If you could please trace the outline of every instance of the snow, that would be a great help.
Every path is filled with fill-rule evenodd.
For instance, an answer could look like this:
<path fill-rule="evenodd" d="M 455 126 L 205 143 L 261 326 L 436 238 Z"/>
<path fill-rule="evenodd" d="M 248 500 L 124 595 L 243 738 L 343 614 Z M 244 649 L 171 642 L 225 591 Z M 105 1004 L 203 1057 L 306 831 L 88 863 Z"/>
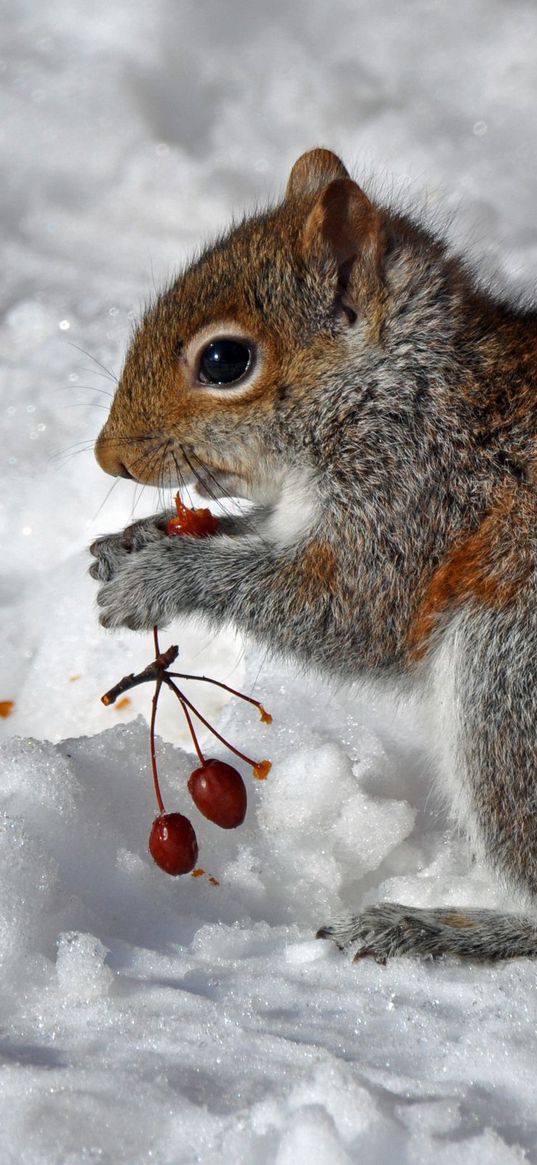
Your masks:
<path fill-rule="evenodd" d="M 73 4 L 72 0 L 5 0 L 0 81 L 4 112 L 0 145 L 4 162 L 0 536 L 3 549 L 0 591 L 4 635 L 0 700 L 15 700 L 14 714 L 0 723 L 2 762 L 0 766 L 0 1111 L 3 1165 L 156 1165 L 402 1163 L 512 1165 L 537 1160 L 535 966 L 524 960 L 489 968 L 408 961 L 352 963 L 313 933 L 336 913 L 384 898 L 420 905 L 504 903 L 502 891 L 452 832 L 446 811 L 432 791 L 433 752 L 419 708 L 387 691 L 339 689 L 280 664 L 227 630 L 215 638 L 205 627 L 182 621 L 162 637 L 181 646 L 180 668 L 220 678 L 260 697 L 275 718 L 271 728 L 259 722 L 255 710 L 192 682 L 189 691 L 229 739 L 258 759 L 270 756 L 274 767 L 266 782 L 249 781 L 249 813 L 242 829 L 225 833 L 196 815 L 201 864 L 221 881 L 166 878 L 148 858 L 147 839 L 155 808 L 148 754 L 149 690 L 136 688 L 123 712 L 100 705 L 101 692 L 151 659 L 150 637 L 105 633 L 98 628 L 85 548 L 91 539 L 161 505 L 151 491 L 105 480 L 90 454 L 133 324 L 146 296 L 234 214 L 280 193 L 295 156 L 316 143 L 337 149 L 365 182 L 440 223 L 483 274 L 517 294 L 531 294 L 537 262 L 534 114 L 537 97 L 537 12 L 530 0 L 408 1 L 276 0 L 269 6 L 227 1 Z M 158 753 L 166 806 L 188 812 L 184 785 L 195 762 L 177 708 L 162 707 Z M 210 752 L 229 759 L 216 741 Z"/>

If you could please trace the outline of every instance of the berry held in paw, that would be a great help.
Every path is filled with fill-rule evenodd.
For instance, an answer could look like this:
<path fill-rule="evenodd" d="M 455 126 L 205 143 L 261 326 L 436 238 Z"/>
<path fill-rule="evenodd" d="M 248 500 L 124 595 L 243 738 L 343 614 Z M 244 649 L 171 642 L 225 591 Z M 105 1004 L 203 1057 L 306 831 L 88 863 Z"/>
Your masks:
<path fill-rule="evenodd" d="M 207 508 L 192 508 L 185 506 L 178 492 L 175 499 L 177 514 L 168 521 L 166 531 L 169 536 L 186 535 L 198 537 L 204 537 L 213 535 L 218 531 L 219 523 L 218 518 Z"/>

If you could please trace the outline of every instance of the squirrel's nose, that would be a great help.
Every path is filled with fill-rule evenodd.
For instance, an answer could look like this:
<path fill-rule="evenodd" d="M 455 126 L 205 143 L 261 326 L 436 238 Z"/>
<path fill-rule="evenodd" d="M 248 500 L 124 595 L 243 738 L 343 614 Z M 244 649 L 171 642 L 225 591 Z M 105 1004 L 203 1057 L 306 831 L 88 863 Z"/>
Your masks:
<path fill-rule="evenodd" d="M 104 440 L 100 436 L 97 441 L 95 448 L 95 456 L 98 463 L 105 472 L 116 477 L 121 477 L 132 480 L 136 480 L 130 472 L 120 457 L 117 446 L 114 441 L 108 439 Z"/>
<path fill-rule="evenodd" d="M 114 475 L 123 477 L 127 479 L 134 480 L 135 479 L 124 464 L 122 462 L 118 461 L 116 470 L 114 471 Z"/>

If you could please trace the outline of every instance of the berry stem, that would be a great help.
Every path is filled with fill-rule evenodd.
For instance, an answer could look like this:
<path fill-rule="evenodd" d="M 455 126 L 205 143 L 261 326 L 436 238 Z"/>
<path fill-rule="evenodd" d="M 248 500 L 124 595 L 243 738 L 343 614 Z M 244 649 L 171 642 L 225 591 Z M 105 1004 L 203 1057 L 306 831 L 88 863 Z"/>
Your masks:
<path fill-rule="evenodd" d="M 162 678 L 164 683 L 174 691 L 181 704 L 186 705 L 191 712 L 197 717 L 226 748 L 237 756 L 250 766 L 255 769 L 258 762 L 252 759 L 237 749 L 213 727 L 199 711 L 178 688 L 170 677 L 168 673 L 164 673 Z"/>
<path fill-rule="evenodd" d="M 202 675 L 190 675 L 186 673 L 175 673 L 169 672 L 168 674 L 175 678 L 190 680 L 198 680 L 215 685 L 225 690 L 231 694 L 257 707 L 261 714 L 263 719 L 271 719 L 260 701 L 243 693 L 224 683 L 213 678 Z"/>
<path fill-rule="evenodd" d="M 156 715 L 159 696 L 162 685 L 162 677 L 156 678 L 155 691 L 152 700 L 152 708 L 150 726 L 150 749 L 153 779 L 156 797 L 161 815 L 166 813 L 161 794 L 157 767 L 155 745 L 155 729 Z"/>
<path fill-rule="evenodd" d="M 202 766 L 206 764 L 206 759 L 203 754 L 200 747 L 197 735 L 195 731 L 190 713 L 184 699 L 176 687 L 175 691 L 180 701 L 194 745 L 197 754 Z"/>

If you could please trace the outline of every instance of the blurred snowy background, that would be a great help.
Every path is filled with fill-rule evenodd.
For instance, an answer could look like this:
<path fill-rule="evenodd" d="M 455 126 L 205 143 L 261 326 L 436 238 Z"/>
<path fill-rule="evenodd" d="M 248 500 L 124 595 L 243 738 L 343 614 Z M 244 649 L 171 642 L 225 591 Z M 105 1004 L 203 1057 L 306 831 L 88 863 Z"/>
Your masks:
<path fill-rule="evenodd" d="M 168 878 L 152 865 L 145 848 L 153 811 L 144 720 L 150 694 L 139 688 L 123 713 L 99 705 L 101 691 L 151 655 L 146 637 L 108 636 L 98 629 L 84 546 L 96 535 L 157 507 L 150 491 L 105 480 L 90 453 L 135 319 L 144 301 L 201 243 L 250 206 L 279 196 L 296 155 L 317 144 L 337 149 L 367 188 L 387 193 L 444 228 L 485 277 L 520 294 L 532 293 L 537 271 L 535 110 L 537 101 L 537 7 L 521 0 L 296 0 L 263 5 L 245 0 L 93 0 L 3 0 L 0 67 L 3 239 L 0 531 L 3 646 L 0 701 L 15 701 L 13 714 L 0 722 L 3 743 L 0 771 L 0 1109 L 2 1165 L 243 1163 L 247 1165 L 343 1165 L 352 1162 L 506 1165 L 537 1160 L 535 967 L 523 962 L 485 969 L 408 962 L 354 965 L 311 935 L 335 910 L 384 897 L 416 904 L 495 904 L 501 893 L 475 863 L 430 792 L 430 755 L 417 709 L 396 705 L 388 693 L 338 691 L 279 667 L 227 632 L 215 640 L 203 627 L 175 627 L 185 663 L 256 691 L 276 717 L 272 730 L 259 725 L 248 711 L 208 696 L 205 707 L 240 746 L 275 761 L 269 781 L 251 792 L 248 823 L 232 837 L 196 820 L 202 862 L 223 884 Z M 187 811 L 183 784 L 193 758 L 177 746 L 176 716 L 163 709 L 162 777 L 169 806 Z"/>

